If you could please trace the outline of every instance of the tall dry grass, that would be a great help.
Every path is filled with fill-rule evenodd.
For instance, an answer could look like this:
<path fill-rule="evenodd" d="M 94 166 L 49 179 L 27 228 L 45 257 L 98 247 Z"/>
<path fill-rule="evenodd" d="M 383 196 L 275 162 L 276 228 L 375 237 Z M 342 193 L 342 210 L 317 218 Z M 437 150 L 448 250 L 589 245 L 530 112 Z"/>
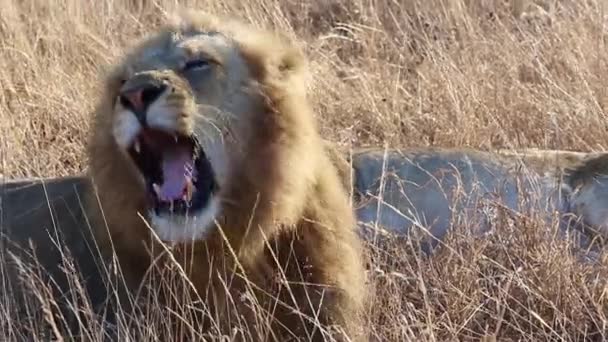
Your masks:
<path fill-rule="evenodd" d="M 601 151 L 608 136 L 605 108 L 608 104 L 604 76 L 608 70 L 606 2 L 599 0 L 512 1 L 484 0 L 332 0 L 186 1 L 179 4 L 200 7 L 212 12 L 229 13 L 250 21 L 290 32 L 300 41 L 311 59 L 311 95 L 325 136 L 344 145 L 440 146 L 465 146 L 483 149 L 511 147 L 535 147 Z M 401 244 L 398 250 L 371 248 L 370 287 L 376 296 L 368 311 L 368 328 L 374 339 L 391 341 L 512 340 L 598 341 L 607 339 L 606 265 L 592 266 L 577 263 L 563 244 L 547 238 L 552 229 L 527 215 L 514 220 L 496 219 L 501 233 L 483 240 L 455 237 L 436 256 L 425 258 Z M 68 175 L 82 171 L 87 163 L 82 155 L 88 127 L 88 115 L 94 104 L 98 76 L 133 40 L 158 26 L 162 13 L 175 7 L 177 1 L 130 0 L 126 1 L 105 0 L 95 1 L 0 0 L 0 173 L 7 177 Z M 164 327 L 145 321 L 139 331 L 151 339 Z M 2 315 L 2 326 L 19 327 L 8 314 Z M 93 340 L 100 338 L 98 325 L 87 325 Z M 19 341 L 17 333 L 6 334 Z"/>

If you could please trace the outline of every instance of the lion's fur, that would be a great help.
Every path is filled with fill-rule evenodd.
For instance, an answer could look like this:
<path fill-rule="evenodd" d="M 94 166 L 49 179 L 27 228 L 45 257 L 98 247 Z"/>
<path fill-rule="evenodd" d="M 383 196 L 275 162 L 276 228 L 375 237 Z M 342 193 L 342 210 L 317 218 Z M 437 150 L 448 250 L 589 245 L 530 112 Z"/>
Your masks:
<path fill-rule="evenodd" d="M 365 296 L 362 251 L 354 229 L 356 225 L 354 215 L 335 168 L 324 152 L 322 139 L 318 135 L 314 115 L 305 95 L 306 60 L 299 50 L 284 37 L 230 20 L 219 18 L 196 12 L 183 14 L 181 21 L 168 25 L 152 38 L 143 42 L 107 77 L 105 90 L 95 111 L 89 148 L 90 174 L 96 186 L 96 193 L 88 199 L 93 206 L 100 202 L 105 216 L 97 218 L 99 239 L 114 247 L 130 287 L 136 289 L 150 264 L 149 247 L 157 253 L 162 252 L 138 213 L 144 213 L 143 193 L 132 166 L 119 151 L 111 135 L 113 104 L 126 65 L 138 65 L 138 53 L 142 48 L 161 47 L 172 32 L 186 32 L 193 29 L 219 32 L 233 39 L 239 56 L 246 62 L 249 79 L 239 89 L 243 92 L 232 97 L 229 109 L 242 115 L 237 128 L 245 137 L 240 155 L 229 157 L 239 159 L 239 165 L 223 176 L 229 181 L 218 226 L 204 241 L 197 241 L 191 246 L 177 246 L 173 249 L 202 298 L 208 285 L 217 285 L 215 295 L 221 295 L 220 279 L 208 273 L 216 268 L 227 268 L 243 271 L 250 280 L 265 290 L 271 290 L 278 270 L 268 250 L 276 254 L 288 281 L 327 284 L 323 295 L 313 286 L 290 285 L 297 303 L 282 291 L 278 297 L 291 307 L 295 306 L 311 317 L 320 305 L 319 321 L 324 324 L 339 324 L 350 335 L 359 327 L 359 318 Z M 299 324 L 302 319 L 279 305 L 276 310 L 279 321 L 300 336 L 305 334 Z M 221 298 L 214 302 L 207 298 L 207 304 L 214 304 L 211 310 L 221 310 Z M 260 296 L 261 303 L 269 303 L 271 299 Z M 314 323 L 306 323 L 305 328 L 312 329 Z M 273 247 L 266 249 L 265 240 Z M 235 285 L 236 291 L 245 289 Z M 306 273 L 302 280 L 299 272 Z M 232 251 L 237 258 L 231 259 Z"/>

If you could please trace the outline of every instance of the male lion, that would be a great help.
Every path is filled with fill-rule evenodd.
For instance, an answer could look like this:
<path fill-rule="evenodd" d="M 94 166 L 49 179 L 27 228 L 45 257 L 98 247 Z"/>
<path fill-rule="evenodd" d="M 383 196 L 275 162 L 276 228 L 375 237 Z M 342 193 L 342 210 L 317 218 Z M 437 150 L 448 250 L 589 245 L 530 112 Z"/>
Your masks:
<path fill-rule="evenodd" d="M 228 295 L 238 302 L 242 291 L 254 288 L 258 305 L 255 310 L 270 309 L 277 320 L 272 322 L 274 338 L 283 341 L 292 336 L 314 340 L 324 339 L 329 331 L 340 330 L 355 339 L 365 295 L 363 257 L 353 211 L 335 168 L 325 153 L 305 91 L 305 58 L 287 38 L 235 21 L 193 11 L 182 15 L 177 22 L 168 24 L 132 50 L 108 77 L 104 93 L 95 111 L 89 148 L 90 175 L 97 191 L 87 201 L 92 208 L 100 205 L 103 215 L 95 220 L 99 240 L 113 245 L 128 287 L 137 290 L 154 260 L 169 263 L 176 260 L 212 314 L 224 311 Z M 171 249 L 172 257 L 163 257 L 167 249 Z M 240 306 L 244 315 L 252 314 Z"/>

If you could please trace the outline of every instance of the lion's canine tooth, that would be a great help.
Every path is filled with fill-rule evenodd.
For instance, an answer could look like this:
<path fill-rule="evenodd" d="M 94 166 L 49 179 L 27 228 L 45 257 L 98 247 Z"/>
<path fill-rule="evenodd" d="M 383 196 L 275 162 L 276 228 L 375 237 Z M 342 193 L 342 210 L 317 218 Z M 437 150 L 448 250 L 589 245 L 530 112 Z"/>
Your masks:
<path fill-rule="evenodd" d="M 186 184 L 186 192 L 184 196 L 186 199 L 186 201 L 190 201 L 192 198 L 194 190 L 194 186 L 191 179 L 187 179 Z"/>
<path fill-rule="evenodd" d="M 136 139 L 134 145 L 134 149 L 136 153 L 140 153 L 141 152 L 141 148 L 139 139 Z"/>
<path fill-rule="evenodd" d="M 153 182 L 152 186 L 155 193 L 159 198 L 160 199 L 162 200 L 161 195 L 160 186 L 158 184 L 154 183 Z"/>

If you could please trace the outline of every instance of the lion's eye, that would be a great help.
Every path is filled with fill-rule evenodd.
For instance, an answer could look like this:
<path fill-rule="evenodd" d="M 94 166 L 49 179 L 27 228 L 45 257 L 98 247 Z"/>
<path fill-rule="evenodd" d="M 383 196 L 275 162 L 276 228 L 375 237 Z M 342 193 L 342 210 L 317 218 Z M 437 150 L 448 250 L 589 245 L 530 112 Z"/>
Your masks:
<path fill-rule="evenodd" d="M 185 70 L 183 71 L 197 70 L 209 68 L 210 62 L 204 59 L 197 59 L 195 60 L 187 61 L 183 68 Z"/>

